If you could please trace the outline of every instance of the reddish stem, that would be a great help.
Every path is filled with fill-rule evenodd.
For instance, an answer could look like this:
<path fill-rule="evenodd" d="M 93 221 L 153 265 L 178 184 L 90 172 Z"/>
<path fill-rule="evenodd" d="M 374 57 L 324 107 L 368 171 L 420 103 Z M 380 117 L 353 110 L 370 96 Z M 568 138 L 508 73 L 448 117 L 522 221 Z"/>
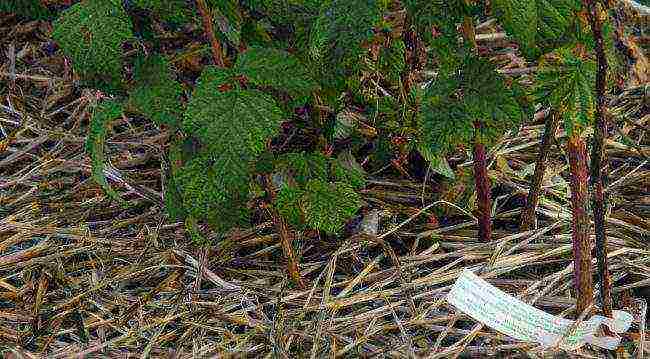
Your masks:
<path fill-rule="evenodd" d="M 608 317 L 612 317 L 611 281 L 608 269 L 607 256 L 607 244 L 605 216 L 605 204 L 604 183 L 607 176 L 607 168 L 604 153 L 604 140 L 607 136 L 607 125 L 605 120 L 606 110 L 606 100 L 605 95 L 608 66 L 602 31 L 602 24 L 595 1 L 591 0 L 585 0 L 584 3 L 588 11 L 587 15 L 596 44 L 595 48 L 598 65 L 598 70 L 595 83 L 597 102 L 594 131 L 594 141 L 592 150 L 591 177 L 593 189 L 593 196 L 592 200 L 594 215 L 594 228 L 595 232 L 598 269 L 600 281 L 600 294 L 603 313 Z"/>
<path fill-rule="evenodd" d="M 592 258 L 591 253 L 591 246 L 589 232 L 589 218 L 587 212 L 587 185 L 588 181 L 587 164 L 587 155 L 585 143 L 579 135 L 574 134 L 568 139 L 567 149 L 571 174 L 570 186 L 571 190 L 571 198 L 573 219 L 572 228 L 572 233 L 574 264 L 574 286 L 577 298 L 576 312 L 581 313 L 592 303 L 593 291 L 592 271 L 591 262 Z"/>
<path fill-rule="evenodd" d="M 301 289 L 305 289 L 306 286 L 300 275 L 298 263 L 298 259 L 294 251 L 292 244 L 294 236 L 292 231 L 287 224 L 284 219 L 273 206 L 272 204 L 268 204 L 268 208 L 271 218 L 278 233 L 282 247 L 284 255 L 287 261 L 287 272 L 296 285 Z M 264 177 L 264 182 L 269 198 L 269 203 L 273 202 L 276 194 L 271 184 L 272 182 L 269 175 Z"/>
<path fill-rule="evenodd" d="M 197 7 L 202 18 L 203 27 L 207 37 L 210 42 L 211 46 L 212 54 L 215 65 L 222 68 L 225 67 L 222 50 L 221 46 L 219 42 L 216 38 L 213 26 L 212 19 L 207 6 L 204 0 L 197 0 Z"/>
<path fill-rule="evenodd" d="M 473 147 L 475 187 L 477 195 L 478 222 L 479 230 L 479 238 L 482 243 L 485 243 L 491 241 L 491 200 L 490 185 L 487 173 L 486 149 L 484 144 L 477 139 L 476 138 Z M 477 132 L 480 127 L 480 123 L 477 122 Z"/>
<path fill-rule="evenodd" d="M 279 234 L 280 240 L 285 257 L 287 261 L 287 272 L 296 285 L 301 289 L 305 289 L 307 287 L 301 277 L 298 265 L 298 260 L 294 251 L 292 244 L 294 236 L 292 232 L 280 214 L 273 208 L 270 209 L 272 220 Z"/>

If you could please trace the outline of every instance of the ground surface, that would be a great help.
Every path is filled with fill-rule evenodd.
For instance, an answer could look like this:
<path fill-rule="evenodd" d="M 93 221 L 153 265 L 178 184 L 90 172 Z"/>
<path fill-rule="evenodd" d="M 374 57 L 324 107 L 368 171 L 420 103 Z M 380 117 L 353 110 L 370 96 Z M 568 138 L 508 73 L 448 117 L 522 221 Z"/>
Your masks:
<path fill-rule="evenodd" d="M 70 69 L 61 56 L 48 49 L 48 24 L 0 19 L 0 128 L 0 348 L 31 357 L 87 355 L 93 357 L 151 356 L 156 357 L 204 357 L 229 353 L 252 357 L 327 356 L 419 356 L 446 357 L 457 351 L 466 355 L 512 357 L 543 357 L 533 344 L 518 342 L 476 325 L 445 302 L 443 298 L 463 268 L 480 269 L 489 282 L 545 311 L 573 317 L 571 285 L 571 238 L 567 163 L 560 146 L 554 146 L 544 186 L 546 192 L 540 204 L 537 230 L 520 233 L 516 226 L 543 125 L 538 123 L 509 134 L 492 152 L 490 174 L 494 181 L 495 242 L 487 244 L 477 243 L 472 206 L 459 205 L 456 194 L 463 192 L 460 185 L 406 179 L 380 172 L 373 175 L 363 197 L 367 204 L 358 220 L 365 224 L 366 233 L 352 231 L 339 239 L 307 234 L 302 239 L 300 270 L 308 289 L 296 289 L 287 277 L 278 237 L 267 217 L 211 247 L 196 246 L 185 233 L 183 224 L 170 222 L 154 198 L 161 195 L 161 172 L 168 134 L 149 122 L 129 118 L 113 127 L 107 146 L 112 165 L 119 170 L 111 181 L 129 201 L 127 209 L 109 200 L 90 177 L 90 162 L 84 148 L 91 92 L 76 89 Z M 615 307 L 637 313 L 636 299 L 649 294 L 641 288 L 650 284 L 650 178 L 648 125 L 647 88 L 628 94 L 613 106 L 627 104 L 630 117 L 618 126 L 636 145 L 624 144 L 619 133 L 613 133 L 606 146 L 611 165 L 610 193 L 612 206 L 608 219 L 610 270 L 614 279 Z M 643 333 L 637 322 L 624 337 L 622 352 L 638 355 Z M 457 155 L 458 169 L 472 170 L 466 154 Z M 646 338 L 645 355 L 650 357 L 650 342 Z M 565 135 L 558 133 L 557 141 L 560 145 Z"/>

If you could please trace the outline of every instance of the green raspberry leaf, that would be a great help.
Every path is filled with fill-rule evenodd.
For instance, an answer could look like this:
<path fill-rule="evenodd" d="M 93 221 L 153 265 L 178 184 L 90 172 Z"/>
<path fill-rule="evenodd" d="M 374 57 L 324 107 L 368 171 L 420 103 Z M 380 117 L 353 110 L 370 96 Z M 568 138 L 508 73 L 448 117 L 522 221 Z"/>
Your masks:
<path fill-rule="evenodd" d="M 59 45 L 65 55 L 72 59 L 74 69 L 89 81 L 93 81 L 97 78 L 106 79 L 110 90 L 118 89 L 123 59 L 122 44 L 134 39 L 131 22 L 120 1 L 116 0 L 87 0 L 78 3 L 64 11 L 60 17 L 53 23 L 53 29 L 52 37 Z"/>
<path fill-rule="evenodd" d="M 565 129 L 569 135 L 583 130 L 593 122 L 596 104 L 594 83 L 597 70 L 597 63 L 592 59 L 579 54 L 583 51 L 578 47 L 563 47 L 548 55 L 541 61 L 536 76 L 534 95 L 538 101 L 559 111 L 563 116 Z"/>
<path fill-rule="evenodd" d="M 161 56 L 155 55 L 145 58 L 140 58 L 136 63 L 134 73 L 134 77 L 136 81 L 136 88 L 130 93 L 129 104 L 142 114 L 159 124 L 164 124 L 172 126 L 178 126 L 183 112 L 182 104 L 180 100 L 182 93 L 182 88 L 179 82 L 173 76 L 168 61 Z"/>
<path fill-rule="evenodd" d="M 246 76 L 249 82 L 257 86 L 268 87 L 287 92 L 293 99 L 300 99 L 304 102 L 312 92 L 319 86 L 312 78 L 306 67 L 296 58 L 290 54 L 284 51 L 270 48 L 252 47 L 246 51 L 239 55 L 235 66 L 236 70 Z"/>
<path fill-rule="evenodd" d="M 213 153 L 232 157 L 233 160 L 238 160 L 238 156 L 244 154 L 251 158 L 256 157 L 265 150 L 266 142 L 278 133 L 284 115 L 272 97 L 260 91 L 236 89 L 228 90 L 222 90 L 226 76 L 209 68 L 200 77 L 192 98 L 188 104 L 183 123 L 183 128 L 186 132 L 198 137 L 205 146 Z"/>
<path fill-rule="evenodd" d="M 350 185 L 342 182 L 330 183 L 317 180 L 313 180 L 308 182 L 305 188 L 305 194 L 301 201 L 305 216 L 306 223 L 309 227 L 317 229 L 329 234 L 339 233 L 350 218 L 358 211 L 361 206 L 361 201 L 359 196 Z"/>
<path fill-rule="evenodd" d="M 419 124 L 427 151 L 435 155 L 443 155 L 454 150 L 457 146 L 470 144 L 475 138 L 482 143 L 489 144 L 496 140 L 508 130 L 519 124 L 525 116 L 512 90 L 506 86 L 504 77 L 496 72 L 495 67 L 486 60 L 472 56 L 467 56 L 460 67 L 455 71 L 448 74 L 443 74 L 439 80 L 428 88 L 424 96 L 421 113 L 419 117 Z M 478 122 L 481 126 L 480 132 L 476 133 L 475 126 Z"/>

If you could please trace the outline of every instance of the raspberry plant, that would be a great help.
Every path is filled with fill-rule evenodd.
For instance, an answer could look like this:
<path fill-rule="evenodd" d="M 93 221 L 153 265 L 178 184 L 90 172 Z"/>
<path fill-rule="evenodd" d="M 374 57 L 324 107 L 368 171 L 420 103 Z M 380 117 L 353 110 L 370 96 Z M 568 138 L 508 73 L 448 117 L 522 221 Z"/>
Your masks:
<path fill-rule="evenodd" d="M 571 173 L 571 190 L 574 269 L 574 286 L 578 294 L 577 312 L 581 313 L 588 308 L 593 296 L 591 243 L 589 237 L 589 227 L 587 191 L 588 170 L 586 145 L 582 136 L 585 128 L 595 125 L 597 135 L 592 156 L 592 179 L 595 185 L 594 203 L 596 207 L 595 216 L 598 259 L 601 282 L 601 300 L 606 314 L 611 316 L 611 302 L 606 260 L 607 255 L 604 222 L 602 170 L 600 162 L 606 128 L 603 118 L 604 114 L 608 63 L 616 70 L 617 60 L 610 28 L 606 3 L 602 7 L 594 1 L 561 0 L 533 2 L 537 11 L 521 11 L 520 2 L 507 0 L 494 2 L 495 9 L 506 30 L 522 43 L 524 52 L 529 56 L 539 56 L 540 67 L 537 73 L 533 94 L 538 102 L 549 106 L 563 119 L 564 127 L 568 135 L 567 150 Z M 529 196 L 529 206 L 535 207 L 536 198 Z M 538 162 L 537 167 L 543 171 L 544 165 Z"/>
<path fill-rule="evenodd" d="M 490 224 L 491 210 L 486 162 L 485 146 L 491 144 L 508 129 L 516 127 L 524 118 L 524 113 L 512 90 L 505 85 L 503 77 L 499 75 L 490 63 L 472 55 L 467 55 L 460 66 L 452 72 L 442 75 L 440 82 L 430 87 L 425 94 L 422 106 L 421 125 L 424 143 L 431 147 L 427 150 L 434 153 L 447 153 L 461 145 L 471 144 L 473 148 L 475 167 L 475 185 L 478 197 L 480 238 L 485 241 L 489 241 L 491 236 Z"/>
<path fill-rule="evenodd" d="M 293 113 L 298 106 L 317 127 L 327 127 L 331 121 L 330 115 L 353 103 L 374 116 L 379 147 L 400 153 L 391 163 L 405 174 L 402 166 L 409 151 L 417 150 L 441 173 L 454 177 L 444 155 L 463 147 L 472 147 L 481 240 L 490 241 L 491 200 L 487 166 L 490 146 L 528 117 L 533 104 L 550 106 L 562 119 L 569 135 L 568 150 L 573 177 L 572 190 L 575 272 L 580 295 L 579 312 L 590 297 L 590 262 L 586 215 L 586 154 L 582 131 L 603 113 L 604 74 L 598 74 L 599 91 L 594 91 L 595 62 L 613 64 L 615 58 L 605 10 L 586 0 L 497 0 L 487 3 L 468 0 L 441 1 L 339 0 L 248 0 L 196 1 L 197 9 L 184 7 L 185 1 L 136 0 L 127 8 L 118 0 L 82 0 L 63 12 L 55 23 L 53 36 L 82 78 L 111 91 L 116 97 L 96 107 L 88 139 L 88 150 L 93 160 L 95 178 L 112 197 L 118 198 L 104 176 L 103 147 L 108 123 L 123 113 L 136 113 L 172 130 L 175 136 L 169 154 L 171 165 L 165 186 L 165 203 L 170 216 L 185 219 L 193 234 L 201 221 L 222 232 L 247 223 L 259 175 L 276 180 L 264 184 L 272 205 L 267 207 L 280 233 L 286 233 L 285 222 L 297 229 L 316 228 L 325 233 L 338 233 L 362 205 L 357 191 L 364 186 L 363 172 L 323 154 L 330 149 L 323 133 L 310 152 L 271 153 L 269 144 L 279 134 L 282 123 L 296 119 Z M 153 28 L 133 30 L 140 9 L 161 22 L 202 26 L 210 43 L 214 65 L 203 66 L 197 81 L 181 84 L 172 71 L 174 55 L 162 53 Z M 528 61 L 540 63 L 531 88 L 499 73 L 488 49 L 477 45 L 475 23 L 493 15 Z M 153 54 L 138 54 L 135 61 L 124 56 L 124 44 L 153 47 Z M 420 72 L 427 65 L 436 67 L 435 76 L 422 90 Z M 337 122 L 335 138 L 344 138 L 350 133 Z M 133 78 L 122 76 L 124 68 L 133 68 Z M 269 154 L 275 159 L 264 165 Z"/>
<path fill-rule="evenodd" d="M 110 187 L 105 175 L 104 143 L 109 122 L 128 112 L 138 114 L 180 132 L 170 151 L 171 167 L 165 187 L 165 202 L 170 216 L 186 220 L 191 228 L 200 222 L 209 223 L 214 230 L 222 232 L 247 223 L 255 165 L 261 155 L 267 151 L 267 143 L 277 134 L 281 123 L 288 118 L 287 111 L 306 103 L 319 86 L 303 63 L 296 57 L 278 48 L 253 46 L 239 53 L 231 68 L 204 67 L 186 103 L 182 100 L 184 87 L 175 79 L 169 60 L 160 54 L 140 55 L 134 60 L 132 80 L 103 74 L 120 74 L 126 61 L 121 50 L 123 44 L 134 40 L 127 12 L 120 2 L 81 1 L 67 9 L 55 23 L 54 38 L 72 60 L 76 70 L 85 78 L 97 77 L 105 80 L 111 90 L 126 88 L 126 95 L 116 90 L 117 98 L 99 104 L 92 118 L 87 147 L 93 161 L 93 176 L 112 198 L 121 200 L 117 192 Z M 301 210 L 300 221 L 281 210 L 297 228 L 316 228 L 328 233 L 339 232 L 346 221 L 354 215 L 360 204 L 360 199 L 350 183 L 360 183 L 356 177 L 344 175 L 346 170 L 335 164 L 326 162 L 331 175 L 311 178 L 300 183 L 301 196 L 290 205 Z M 168 18 L 173 6 L 155 1 L 135 1 L 135 7 L 144 8 L 163 18 Z M 185 146 L 193 141 L 199 144 L 195 151 L 186 151 Z M 287 199 L 283 191 L 276 201 L 282 203 Z M 82 36 L 83 42 L 76 38 L 81 30 Z M 218 12 L 224 3 L 212 9 Z M 293 161 L 292 165 L 300 166 L 299 161 Z"/>

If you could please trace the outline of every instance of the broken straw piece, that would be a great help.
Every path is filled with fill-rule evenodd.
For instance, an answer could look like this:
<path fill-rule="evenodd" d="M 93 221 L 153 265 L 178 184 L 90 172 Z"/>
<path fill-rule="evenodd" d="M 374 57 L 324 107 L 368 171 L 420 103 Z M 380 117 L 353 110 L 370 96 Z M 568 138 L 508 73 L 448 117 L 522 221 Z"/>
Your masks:
<path fill-rule="evenodd" d="M 493 286 L 466 268 L 459 277 L 447 297 L 447 301 L 458 309 L 481 323 L 509 336 L 519 340 L 539 343 L 547 348 L 556 344 L 573 325 L 575 321 L 554 316 L 525 303 Z M 597 331 L 601 323 L 606 324 L 614 333 L 622 333 L 628 330 L 633 319 L 632 315 L 624 311 L 612 311 L 613 318 L 608 318 L 596 315 L 578 325 L 574 332 L 570 334 L 560 342 L 559 347 L 566 350 L 575 350 L 587 343 L 607 349 L 616 349 L 620 342 L 620 337 L 596 336 Z"/>

